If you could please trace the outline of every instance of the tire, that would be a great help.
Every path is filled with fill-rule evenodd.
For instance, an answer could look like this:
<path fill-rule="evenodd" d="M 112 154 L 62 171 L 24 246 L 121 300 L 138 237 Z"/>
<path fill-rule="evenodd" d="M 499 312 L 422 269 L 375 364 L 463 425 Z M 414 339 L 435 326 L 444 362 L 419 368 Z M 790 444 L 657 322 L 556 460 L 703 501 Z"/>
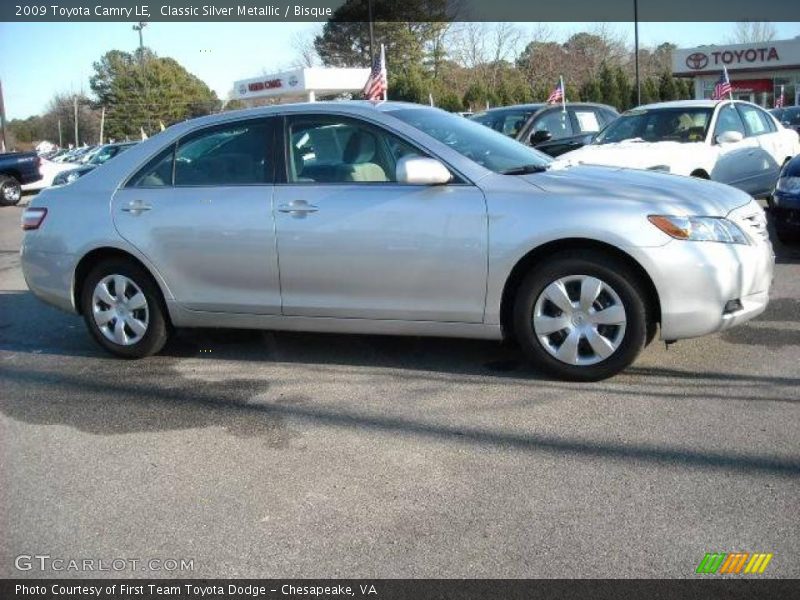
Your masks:
<path fill-rule="evenodd" d="M 21 186 L 18 180 L 12 176 L 8 175 L 0 175 L 0 206 L 15 206 L 20 202 L 22 194 Z"/>
<path fill-rule="evenodd" d="M 800 230 L 784 225 L 779 222 L 775 222 L 775 230 L 776 236 L 781 243 L 785 245 L 790 245 L 800 243 Z"/>
<path fill-rule="evenodd" d="M 515 334 L 522 349 L 535 364 L 554 377 L 571 381 L 597 381 L 613 376 L 633 363 L 654 331 L 650 322 L 643 289 L 635 273 L 623 262 L 612 257 L 586 251 L 570 251 L 554 255 L 533 269 L 524 279 L 518 291 L 514 307 Z M 587 311 L 581 304 L 580 297 L 585 285 L 588 299 L 594 298 Z M 561 310 L 551 299 L 555 298 L 566 310 Z M 600 319 L 593 315 L 611 309 Z M 571 302 L 564 307 L 565 299 Z"/>
<path fill-rule="evenodd" d="M 84 320 L 93 338 L 105 349 L 116 356 L 132 359 L 147 357 L 157 353 L 164 347 L 169 335 L 169 329 L 164 302 L 158 287 L 148 272 L 138 265 L 125 259 L 111 259 L 98 264 L 84 280 L 80 301 Z M 122 294 L 126 300 L 120 301 L 120 287 L 124 288 Z"/>

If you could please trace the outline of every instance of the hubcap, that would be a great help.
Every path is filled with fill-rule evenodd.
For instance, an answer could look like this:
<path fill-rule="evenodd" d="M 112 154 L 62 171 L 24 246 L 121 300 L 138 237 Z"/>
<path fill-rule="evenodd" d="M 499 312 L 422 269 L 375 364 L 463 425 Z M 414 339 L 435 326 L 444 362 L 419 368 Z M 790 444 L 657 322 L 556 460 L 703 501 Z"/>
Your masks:
<path fill-rule="evenodd" d="M 126 276 L 114 274 L 104 277 L 95 287 L 92 300 L 92 309 L 94 321 L 104 336 L 110 341 L 119 345 L 128 346 L 139 342 L 146 333 L 149 322 L 149 313 L 147 299 L 138 285 Z"/>
<path fill-rule="evenodd" d="M 8 183 L 3 186 L 3 196 L 6 201 L 11 202 L 16 202 L 20 199 L 21 193 L 20 187 L 12 183 Z"/>
<path fill-rule="evenodd" d="M 537 298 L 533 313 L 533 328 L 538 340 L 548 353 L 563 363 L 582 366 L 596 364 L 610 357 L 621 345 L 625 333 L 626 321 L 626 312 L 620 297 L 611 286 L 596 277 L 585 275 L 575 275 L 561 278 L 549 284 Z"/>

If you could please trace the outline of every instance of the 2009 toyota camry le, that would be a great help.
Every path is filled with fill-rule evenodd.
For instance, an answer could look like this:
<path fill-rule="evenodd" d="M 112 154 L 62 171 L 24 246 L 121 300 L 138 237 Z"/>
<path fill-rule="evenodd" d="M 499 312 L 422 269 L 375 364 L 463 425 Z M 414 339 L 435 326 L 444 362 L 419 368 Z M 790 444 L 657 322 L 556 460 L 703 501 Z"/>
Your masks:
<path fill-rule="evenodd" d="M 774 262 L 762 208 L 746 194 L 728 186 L 675 175 L 616 168 L 554 165 L 550 158 L 484 126 L 434 108 L 402 103 L 337 102 L 274 106 L 213 115 L 178 124 L 140 144 L 73 183 L 43 191 L 23 213 L 22 265 L 29 288 L 44 301 L 82 315 L 94 339 L 113 354 L 134 359 L 158 353 L 175 327 L 215 327 L 499 339 L 512 336 L 536 364 L 554 376 L 574 380 L 599 380 L 625 369 L 658 332 L 665 342 L 705 335 L 749 320 L 766 309 Z"/>

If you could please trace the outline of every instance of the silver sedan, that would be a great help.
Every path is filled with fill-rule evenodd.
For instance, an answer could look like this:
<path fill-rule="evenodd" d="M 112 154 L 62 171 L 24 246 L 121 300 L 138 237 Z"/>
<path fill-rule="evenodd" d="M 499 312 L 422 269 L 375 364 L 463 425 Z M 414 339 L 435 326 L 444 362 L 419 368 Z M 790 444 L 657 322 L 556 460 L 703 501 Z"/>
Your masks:
<path fill-rule="evenodd" d="M 487 338 L 513 337 L 536 364 L 554 376 L 574 380 L 598 380 L 622 371 L 657 334 L 666 342 L 708 334 L 748 320 L 766 308 L 774 261 L 762 208 L 747 195 L 728 186 L 673 175 L 614 168 L 554 165 L 548 157 L 481 125 L 437 109 L 410 104 L 345 102 L 274 106 L 210 116 L 175 125 L 67 186 L 43 191 L 23 213 L 22 265 L 29 288 L 44 301 L 82 315 L 96 342 L 118 356 L 134 358 L 158 353 L 175 327 L 221 327 Z"/>

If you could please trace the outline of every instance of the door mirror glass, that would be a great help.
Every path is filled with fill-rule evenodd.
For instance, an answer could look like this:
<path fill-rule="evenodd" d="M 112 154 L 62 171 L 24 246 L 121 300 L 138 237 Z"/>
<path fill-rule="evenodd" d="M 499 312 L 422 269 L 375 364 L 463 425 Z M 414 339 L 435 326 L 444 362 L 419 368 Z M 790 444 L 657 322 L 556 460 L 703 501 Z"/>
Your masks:
<path fill-rule="evenodd" d="M 396 178 L 397 182 L 401 183 L 421 185 L 439 185 L 448 183 L 452 179 L 452 175 L 445 165 L 436 159 L 418 156 L 406 156 L 397 160 L 396 171 Z"/>
<path fill-rule="evenodd" d="M 717 142 L 720 144 L 729 144 L 741 142 L 744 138 L 741 132 L 733 130 L 725 131 L 717 136 Z"/>
<path fill-rule="evenodd" d="M 551 132 L 544 130 L 536 130 L 531 134 L 530 139 L 530 144 L 533 145 L 542 143 L 548 141 L 553 137 Z"/>

